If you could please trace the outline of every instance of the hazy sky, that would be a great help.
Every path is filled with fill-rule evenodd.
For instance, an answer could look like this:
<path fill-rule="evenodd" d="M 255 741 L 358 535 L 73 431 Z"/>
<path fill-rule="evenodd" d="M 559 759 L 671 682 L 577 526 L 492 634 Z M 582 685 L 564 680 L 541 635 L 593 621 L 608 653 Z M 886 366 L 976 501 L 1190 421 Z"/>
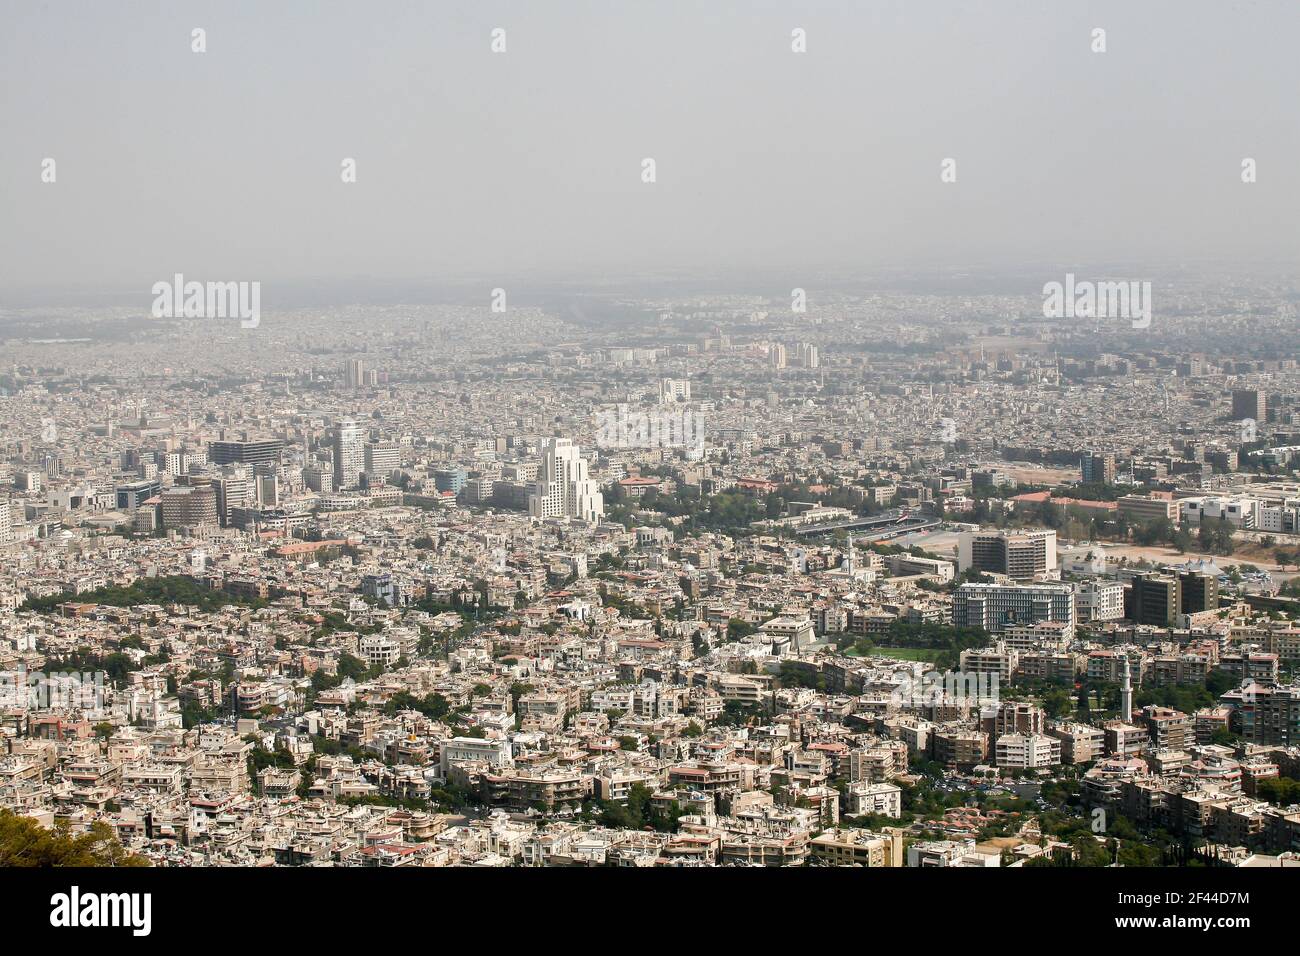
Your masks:
<path fill-rule="evenodd" d="M 1097 3 L 1044 0 L 802 2 L 633 0 L 486 2 L 233 0 L 136 2 L 0 0 L 0 295 L 33 286 L 143 288 L 178 271 L 198 280 L 481 275 L 503 286 L 515 275 L 840 271 L 941 263 L 1011 269 L 1029 262 L 1300 262 L 1300 3 L 1154 0 Z M 1258 183 L 1241 183 L 1242 158 L 1258 161 Z M 940 162 L 957 159 L 957 183 L 940 183 Z M 207 53 L 191 53 L 192 28 L 207 29 Z M 792 28 L 807 30 L 807 53 L 791 53 Z M 657 160 L 657 183 L 641 183 L 642 158 Z M 343 158 L 356 158 L 358 182 L 340 182 Z M 1091 52 L 1092 28 L 1106 28 L 1107 53 Z M 43 158 L 57 160 L 57 183 L 41 183 Z M 507 53 L 490 52 L 494 27 L 506 29 Z"/>

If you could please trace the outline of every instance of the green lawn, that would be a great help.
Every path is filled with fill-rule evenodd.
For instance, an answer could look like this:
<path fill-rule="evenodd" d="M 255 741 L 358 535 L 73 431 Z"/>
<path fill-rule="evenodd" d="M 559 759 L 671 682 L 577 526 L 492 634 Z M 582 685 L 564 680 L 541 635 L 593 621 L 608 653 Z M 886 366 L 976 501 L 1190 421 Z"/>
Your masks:
<path fill-rule="evenodd" d="M 872 647 L 871 656 L 887 657 L 905 660 L 922 661 L 932 661 L 937 660 L 942 651 L 937 649 L 896 647 Z"/>

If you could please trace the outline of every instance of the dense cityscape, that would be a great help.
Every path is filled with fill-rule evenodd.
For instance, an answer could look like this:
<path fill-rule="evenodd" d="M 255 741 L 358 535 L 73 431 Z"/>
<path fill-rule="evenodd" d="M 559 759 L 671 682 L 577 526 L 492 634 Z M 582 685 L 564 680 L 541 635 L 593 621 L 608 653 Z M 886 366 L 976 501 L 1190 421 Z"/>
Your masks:
<path fill-rule="evenodd" d="M 1149 319 L 1048 315 L 1046 275 L 997 282 L 900 274 L 765 295 L 648 284 L 537 299 L 486 286 L 474 302 L 266 310 L 258 323 L 152 315 L 142 306 L 11 308 L 0 338 L 0 834 L 57 834 L 94 858 L 157 866 L 445 866 L 1280 867 L 1300 865 L 1300 389 L 1295 287 L 1284 280 L 1181 272 L 1155 282 Z"/>
<path fill-rule="evenodd" d="M 789 0 L 263 2 L 0 0 L 0 903 L 20 939 L 190 947 L 204 937 L 262 949 L 277 940 L 426 948 L 469 926 L 491 945 L 535 947 L 560 924 L 587 944 L 662 947 L 643 911 L 698 903 L 654 924 L 678 931 L 707 914 L 776 926 L 820 918 L 831 946 L 861 916 L 951 944 L 1138 933 L 1145 945 L 1295 932 L 1285 868 L 1300 869 L 1300 133 L 1295 104 L 1300 5 L 1289 1 Z M 953 911 L 976 893 L 1002 904 Z"/>

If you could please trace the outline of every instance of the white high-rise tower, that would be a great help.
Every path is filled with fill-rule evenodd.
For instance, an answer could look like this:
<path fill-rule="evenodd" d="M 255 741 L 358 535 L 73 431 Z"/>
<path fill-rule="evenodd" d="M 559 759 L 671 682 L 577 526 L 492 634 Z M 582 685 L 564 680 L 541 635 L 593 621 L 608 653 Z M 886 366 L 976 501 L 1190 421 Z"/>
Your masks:
<path fill-rule="evenodd" d="M 578 447 L 568 438 L 551 438 L 548 444 L 533 491 L 529 497 L 529 513 L 531 517 L 543 518 L 568 517 L 594 524 L 604 517 L 603 496 L 596 481 L 588 477 L 588 464 L 580 455 Z"/>
<path fill-rule="evenodd" d="M 334 486 L 337 490 L 356 488 L 359 484 L 359 478 L 364 468 L 364 453 L 363 430 L 354 420 L 344 419 L 335 423 L 332 435 Z"/>

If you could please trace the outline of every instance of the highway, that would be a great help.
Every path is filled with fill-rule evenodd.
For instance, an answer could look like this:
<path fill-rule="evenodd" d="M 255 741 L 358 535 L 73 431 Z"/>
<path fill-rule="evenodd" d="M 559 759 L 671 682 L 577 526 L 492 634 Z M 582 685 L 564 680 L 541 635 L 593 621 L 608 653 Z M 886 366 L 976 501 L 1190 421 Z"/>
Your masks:
<path fill-rule="evenodd" d="M 855 536 L 855 540 L 882 540 L 939 526 L 943 521 L 937 518 L 894 510 L 879 515 L 862 517 L 808 526 L 795 529 L 794 534 L 801 537 L 807 537 L 830 534 L 843 530 L 876 529 L 865 534 Z"/>

